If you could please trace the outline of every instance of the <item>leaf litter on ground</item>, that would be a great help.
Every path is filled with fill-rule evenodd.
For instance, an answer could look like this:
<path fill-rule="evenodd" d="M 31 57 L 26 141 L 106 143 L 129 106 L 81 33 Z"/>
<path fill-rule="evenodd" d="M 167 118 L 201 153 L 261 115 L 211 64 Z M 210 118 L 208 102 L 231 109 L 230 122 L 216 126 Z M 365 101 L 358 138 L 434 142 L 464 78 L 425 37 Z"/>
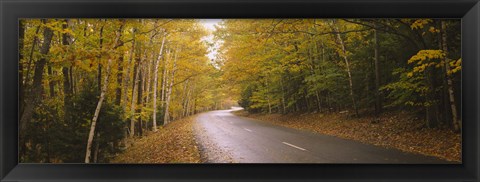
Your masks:
<path fill-rule="evenodd" d="M 124 151 L 116 156 L 111 162 L 114 163 L 201 163 L 200 153 L 195 142 L 193 128 L 194 116 L 190 116 L 170 123 L 168 125 L 160 127 L 157 132 L 147 132 L 146 136 L 134 138 L 131 146 Z"/>

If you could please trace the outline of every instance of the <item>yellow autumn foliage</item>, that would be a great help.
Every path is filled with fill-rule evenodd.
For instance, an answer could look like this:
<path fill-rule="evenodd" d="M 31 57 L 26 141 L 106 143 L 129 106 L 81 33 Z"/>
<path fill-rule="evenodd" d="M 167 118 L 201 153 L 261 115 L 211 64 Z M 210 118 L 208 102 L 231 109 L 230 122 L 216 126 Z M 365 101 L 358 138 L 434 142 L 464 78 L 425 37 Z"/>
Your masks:
<path fill-rule="evenodd" d="M 433 20 L 429 19 L 418 19 L 416 20 L 410 25 L 411 29 L 420 29 L 422 28 L 427 24 L 431 22 L 433 22 Z"/>

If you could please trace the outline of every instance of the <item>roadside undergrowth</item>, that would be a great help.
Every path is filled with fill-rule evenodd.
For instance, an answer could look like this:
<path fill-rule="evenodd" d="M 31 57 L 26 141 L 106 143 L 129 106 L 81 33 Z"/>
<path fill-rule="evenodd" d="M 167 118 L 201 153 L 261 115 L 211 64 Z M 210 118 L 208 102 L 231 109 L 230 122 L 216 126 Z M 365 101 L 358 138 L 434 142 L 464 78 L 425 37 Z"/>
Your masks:
<path fill-rule="evenodd" d="M 196 116 L 191 116 L 189 117 L 174 121 L 165 126 L 159 127 L 158 132 L 149 132 L 143 137 L 134 139 L 131 146 L 123 152 L 117 155 L 110 163 L 201 163 L 200 153 L 195 142 L 193 127 L 193 123 Z"/>
<path fill-rule="evenodd" d="M 447 129 L 431 128 L 426 128 L 422 126 L 422 122 L 417 118 L 405 112 L 387 113 L 382 114 L 376 119 L 372 116 L 365 116 L 358 118 L 351 118 L 344 114 L 335 113 L 333 114 L 322 114 L 318 113 L 312 114 L 289 114 L 285 115 L 279 114 L 251 114 L 242 110 L 233 113 L 239 116 L 247 117 L 282 126 L 301 130 L 305 130 L 337 137 L 359 141 L 363 143 L 371 144 L 388 148 L 395 148 L 403 151 L 437 157 L 446 160 L 456 162 L 461 162 L 461 135 L 452 131 Z"/>

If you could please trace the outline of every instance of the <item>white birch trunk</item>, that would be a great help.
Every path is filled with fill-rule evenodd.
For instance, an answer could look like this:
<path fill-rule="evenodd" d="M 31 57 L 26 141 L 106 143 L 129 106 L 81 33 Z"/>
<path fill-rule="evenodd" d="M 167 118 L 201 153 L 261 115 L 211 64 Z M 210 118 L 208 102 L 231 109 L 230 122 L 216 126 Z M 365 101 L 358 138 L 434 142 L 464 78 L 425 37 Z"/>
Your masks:
<path fill-rule="evenodd" d="M 354 109 L 356 117 L 358 117 L 358 110 L 356 104 L 355 98 L 353 92 L 353 84 L 351 72 L 348 58 L 347 53 L 343 39 L 342 39 L 339 31 L 337 25 L 336 26 L 334 21 L 334 27 L 337 38 L 342 50 L 342 56 L 344 60 L 346 65 L 346 69 L 348 74 L 350 91 L 350 95 Z"/>
<path fill-rule="evenodd" d="M 171 81 L 169 81 L 169 87 L 167 91 L 165 107 L 164 122 L 166 124 L 170 123 L 169 122 L 169 108 L 171 96 L 173 84 L 174 82 L 174 78 L 176 70 L 176 64 L 177 56 L 179 51 L 177 50 L 176 49 L 173 62 L 173 66 L 171 74 Z"/>
<path fill-rule="evenodd" d="M 449 63 L 450 61 L 447 57 L 448 50 L 447 39 L 446 29 L 446 25 L 444 21 L 441 22 L 442 38 L 442 49 L 443 51 L 446 55 L 444 59 L 445 70 L 447 82 L 448 90 L 450 105 L 452 113 L 452 120 L 454 128 L 457 132 L 462 130 L 462 125 L 461 121 L 458 116 L 458 113 L 456 108 L 456 104 L 453 87 L 453 82 L 449 75 L 448 74 L 451 70 Z"/>
<path fill-rule="evenodd" d="M 158 57 L 155 62 L 154 67 L 154 78 L 153 85 L 154 83 L 153 90 L 153 126 L 153 131 L 156 132 L 157 130 L 156 120 L 157 106 L 157 95 L 158 77 L 158 64 L 163 54 L 163 51 L 166 35 L 165 33 L 163 37 L 162 43 Z"/>
<path fill-rule="evenodd" d="M 135 116 L 134 118 L 135 113 L 136 95 L 138 89 L 139 75 L 140 77 L 139 73 L 141 69 L 141 62 L 139 62 L 137 66 L 137 69 L 134 80 L 134 87 L 132 93 L 132 98 L 130 110 L 131 114 L 130 129 L 130 137 L 133 137 L 135 132 Z"/>
<path fill-rule="evenodd" d="M 184 117 L 189 116 L 189 113 L 191 101 L 190 102 L 191 98 L 191 94 L 193 91 L 195 86 L 195 82 L 187 91 L 186 101 L 185 106 L 183 117 L 184 115 Z"/>
<path fill-rule="evenodd" d="M 148 70 L 146 80 L 147 78 L 146 89 L 145 88 L 146 92 L 145 106 L 147 107 L 149 106 L 149 102 L 151 98 L 151 94 L 152 90 L 153 90 L 152 85 L 156 85 L 152 83 L 153 81 L 152 73 L 154 70 L 156 59 L 155 57 L 156 55 L 154 51 L 152 51 L 151 58 L 152 61 L 149 62 L 147 68 Z M 155 36 L 155 32 L 154 35 L 152 35 L 150 43 L 151 47 L 153 45 L 153 41 Z"/>
<path fill-rule="evenodd" d="M 146 71 L 145 75 L 146 73 L 145 81 L 146 79 L 145 90 L 145 106 L 149 106 L 148 105 L 150 98 L 150 93 L 151 77 L 152 77 L 151 74 L 151 70 L 152 66 L 151 61 L 149 61 L 146 66 L 147 71 Z M 152 60 L 153 58 L 154 54 L 153 56 L 152 54 Z"/>
<path fill-rule="evenodd" d="M 132 34 L 133 39 L 132 46 L 130 54 L 130 58 L 128 63 L 127 68 L 124 79 L 124 81 L 123 85 L 126 85 L 124 86 L 123 102 L 123 107 L 125 114 L 127 111 L 127 103 L 126 105 L 128 98 L 128 90 L 130 79 L 130 75 L 132 63 L 134 58 L 135 42 L 135 36 L 136 30 L 134 30 Z"/>
<path fill-rule="evenodd" d="M 168 62 L 170 55 L 170 50 L 168 50 L 167 53 L 166 60 L 165 58 L 164 66 L 162 82 L 161 97 L 161 106 L 163 109 L 165 102 L 165 91 L 167 79 L 168 70 L 166 69 L 168 69 L 167 64 L 168 66 Z"/>
<path fill-rule="evenodd" d="M 107 63 L 106 68 L 106 73 L 104 78 L 104 82 L 102 88 L 100 96 L 92 121 L 88 137 L 86 151 L 85 159 L 85 163 L 90 163 L 91 152 L 92 142 L 93 140 L 96 127 L 96 123 L 104 100 L 105 98 L 105 94 L 107 89 L 109 76 L 110 74 L 111 68 L 110 70 L 112 59 L 110 58 Z M 114 45 L 117 45 L 121 36 L 121 30 L 123 27 L 123 25 L 121 25 L 120 29 L 117 33 Z"/>

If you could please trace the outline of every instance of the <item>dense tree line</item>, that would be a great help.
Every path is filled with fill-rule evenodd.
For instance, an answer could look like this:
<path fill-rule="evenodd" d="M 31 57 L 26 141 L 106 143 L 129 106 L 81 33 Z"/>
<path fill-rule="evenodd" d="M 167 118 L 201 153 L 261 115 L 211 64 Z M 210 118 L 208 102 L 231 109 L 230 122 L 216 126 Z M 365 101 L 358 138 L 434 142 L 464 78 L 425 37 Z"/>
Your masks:
<path fill-rule="evenodd" d="M 145 135 L 146 131 L 157 131 L 158 126 L 167 124 L 177 119 L 208 110 L 219 109 L 225 106 L 225 97 L 218 81 L 221 75 L 206 55 L 208 47 L 203 38 L 207 33 L 198 20 L 173 19 L 22 19 L 19 26 L 19 90 L 20 108 L 19 112 L 20 140 L 20 162 L 108 162 L 109 158 L 121 149 L 127 147 L 128 138 Z"/>
<path fill-rule="evenodd" d="M 379 114 L 396 110 L 407 110 L 424 118 L 424 127 L 448 127 L 456 131 L 461 131 L 461 61 L 460 21 L 449 19 L 235 19 L 223 20 L 214 32 L 216 41 L 221 42 L 217 60 L 210 60 L 206 55 L 211 47 L 204 39 L 208 34 L 198 20 L 190 19 L 22 19 L 19 25 L 19 92 L 20 162 L 108 162 L 113 155 L 129 146 L 130 139 L 143 136 L 149 131 L 156 132 L 158 127 L 178 119 L 205 111 L 225 108 L 231 105 L 231 97 L 237 97 L 240 105 L 250 112 L 293 114 L 316 112 L 324 113 L 345 112 L 354 117 Z"/>
<path fill-rule="evenodd" d="M 276 113 L 335 112 L 347 112 L 354 117 L 362 115 L 375 115 L 388 111 L 401 109 L 410 111 L 424 117 L 425 127 L 449 127 L 457 131 L 461 131 L 461 61 L 460 20 L 444 19 L 272 19 L 252 20 L 224 20 L 215 33 L 216 39 L 224 41 L 221 47 L 222 79 L 231 85 L 231 89 L 239 95 L 239 104 L 250 112 Z"/>

